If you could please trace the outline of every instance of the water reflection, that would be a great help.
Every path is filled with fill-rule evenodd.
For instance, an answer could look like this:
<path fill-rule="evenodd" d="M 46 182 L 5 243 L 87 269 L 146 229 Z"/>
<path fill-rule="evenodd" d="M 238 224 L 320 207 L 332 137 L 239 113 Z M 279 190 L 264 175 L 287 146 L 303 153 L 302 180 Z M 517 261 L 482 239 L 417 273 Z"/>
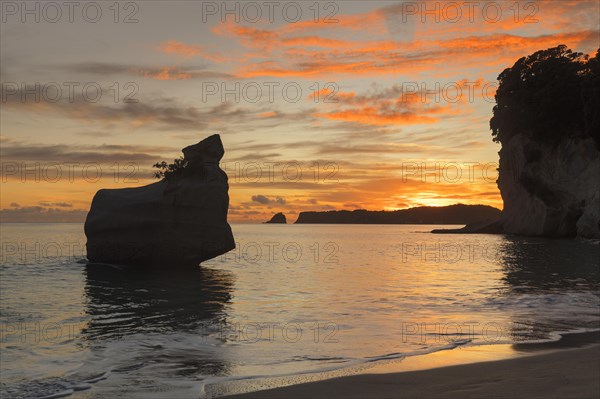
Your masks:
<path fill-rule="evenodd" d="M 499 251 L 499 260 L 504 272 L 505 293 L 495 300 L 498 308 L 503 308 L 511 314 L 512 322 L 509 333 L 513 340 L 558 338 L 551 332 L 562 331 L 573 331 L 574 326 L 586 330 L 599 328 L 598 317 L 600 278 L 600 245 L 584 241 L 536 238 L 505 237 Z"/>
<path fill-rule="evenodd" d="M 227 271 L 202 268 L 170 270 L 151 270 L 133 267 L 118 268 L 105 265 L 90 264 L 85 267 L 86 282 L 85 295 L 87 300 L 86 311 L 91 318 L 83 332 L 88 339 L 111 339 L 139 333 L 193 332 L 206 323 L 218 324 L 225 321 L 227 305 L 230 301 L 233 284 L 233 276 Z"/>
<path fill-rule="evenodd" d="M 513 292 L 534 292 L 557 289 L 596 290 L 600 287 L 600 245 L 584 241 L 574 240 L 514 237 L 506 236 L 499 252 L 501 262 L 505 272 L 504 281 Z"/>
<path fill-rule="evenodd" d="M 89 263 L 85 268 L 85 310 L 89 320 L 80 333 L 97 360 L 91 364 L 94 371 L 102 362 L 109 362 L 102 370 L 110 369 L 116 385 L 132 378 L 155 378 L 155 367 L 161 367 L 163 382 L 172 377 L 175 385 L 179 378 L 191 376 L 198 378 L 203 375 L 219 375 L 227 372 L 230 366 L 223 356 L 222 351 L 211 332 L 212 327 L 226 325 L 228 307 L 231 301 L 234 280 L 232 274 L 227 271 L 203 268 L 158 270 L 135 267 L 115 267 Z"/>

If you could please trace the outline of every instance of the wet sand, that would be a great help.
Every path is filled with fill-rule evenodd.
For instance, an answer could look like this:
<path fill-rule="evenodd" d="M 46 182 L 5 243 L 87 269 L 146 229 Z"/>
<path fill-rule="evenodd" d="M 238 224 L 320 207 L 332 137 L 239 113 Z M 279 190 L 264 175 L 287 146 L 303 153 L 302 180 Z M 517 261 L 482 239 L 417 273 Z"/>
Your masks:
<path fill-rule="evenodd" d="M 520 356 L 502 360 L 488 361 L 411 371 L 356 375 L 231 396 L 227 398 L 291 398 L 327 398 L 331 399 L 342 398 L 356 399 L 371 398 L 377 399 L 398 398 L 458 399 L 469 398 L 545 398 L 585 398 L 596 399 L 600 397 L 600 345 L 594 344 L 581 348 L 579 344 L 566 346 L 572 349 L 565 349 L 564 341 L 560 344 L 538 345 L 526 345 L 530 348 L 515 348 L 522 352 Z M 465 349 L 464 361 L 481 358 L 476 356 L 477 350 Z"/>

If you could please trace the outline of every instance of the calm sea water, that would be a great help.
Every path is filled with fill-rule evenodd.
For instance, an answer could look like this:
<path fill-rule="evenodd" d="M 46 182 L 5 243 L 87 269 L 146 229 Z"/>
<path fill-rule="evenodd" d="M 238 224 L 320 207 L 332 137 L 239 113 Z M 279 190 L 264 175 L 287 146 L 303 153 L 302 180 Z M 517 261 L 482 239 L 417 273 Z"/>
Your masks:
<path fill-rule="evenodd" d="M 189 271 L 171 270 L 172 264 L 155 271 L 85 264 L 83 226 L 74 224 L 2 224 L 1 229 L 0 309 L 1 397 L 53 397 L 70 394 L 75 398 L 154 397 L 208 397 L 354 372 L 379 362 L 467 345 L 526 342 L 557 339 L 559 332 L 599 329 L 600 246 L 595 242 L 506 237 L 491 235 L 432 235 L 427 232 L 438 226 L 405 225 L 233 225 L 238 249 Z"/>

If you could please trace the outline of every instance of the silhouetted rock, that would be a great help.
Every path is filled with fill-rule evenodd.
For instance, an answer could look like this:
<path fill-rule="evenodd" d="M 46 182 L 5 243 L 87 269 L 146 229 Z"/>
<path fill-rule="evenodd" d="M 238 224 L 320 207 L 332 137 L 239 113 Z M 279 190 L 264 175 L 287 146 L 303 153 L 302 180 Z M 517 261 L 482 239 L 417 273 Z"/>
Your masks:
<path fill-rule="evenodd" d="M 504 70 L 498 78 L 500 83 L 496 95 L 496 104 L 490 124 L 494 141 L 501 143 L 498 184 L 504 203 L 501 217 L 494 223 L 480 223 L 453 230 L 436 230 L 435 233 L 503 233 L 527 236 L 600 238 L 600 50 L 591 58 L 560 45 L 519 59 L 512 67 Z"/>
<path fill-rule="evenodd" d="M 87 258 L 93 262 L 139 265 L 197 265 L 201 262 L 223 254 L 235 248 L 234 239 L 227 218 L 229 201 L 227 175 L 219 168 L 219 161 L 225 153 L 219 135 L 213 135 L 198 143 L 183 149 L 186 166 L 177 174 L 155 183 L 140 187 L 119 189 L 101 189 L 95 195 L 84 226 L 87 242 Z"/>
<path fill-rule="evenodd" d="M 280 212 L 276 214 L 268 221 L 264 223 L 268 224 L 273 223 L 285 224 L 287 223 L 285 215 L 283 213 Z"/>
<path fill-rule="evenodd" d="M 393 211 L 376 211 L 358 210 L 350 211 L 346 210 L 336 211 L 314 212 L 301 212 L 295 223 L 350 224 L 468 224 L 483 220 L 496 220 L 500 214 L 500 210 L 487 205 L 472 205 L 456 204 L 451 206 L 439 207 L 417 207 L 408 209 Z"/>
<path fill-rule="evenodd" d="M 499 221 L 491 221 L 487 220 L 489 221 L 477 222 L 468 224 L 464 227 L 456 229 L 435 229 L 431 231 L 431 233 L 438 234 L 500 234 L 504 232 L 503 228 Z"/>
<path fill-rule="evenodd" d="M 500 166 L 498 183 L 504 203 L 504 208 L 500 221 L 505 232 L 513 234 L 531 236 L 568 237 L 580 236 L 590 238 L 600 238 L 600 153 L 596 148 L 592 139 L 564 139 L 557 145 L 549 145 L 531 140 L 523 135 L 517 134 L 504 144 L 500 154 Z"/>
<path fill-rule="evenodd" d="M 498 185 L 505 204 L 500 220 L 504 233 L 531 236 L 600 238 L 600 50 L 589 61 L 584 54 L 571 52 L 565 45 L 546 50 L 539 51 L 518 61 L 499 76 L 500 85 L 497 91 L 493 117 L 490 123 L 494 140 L 501 143 Z"/>

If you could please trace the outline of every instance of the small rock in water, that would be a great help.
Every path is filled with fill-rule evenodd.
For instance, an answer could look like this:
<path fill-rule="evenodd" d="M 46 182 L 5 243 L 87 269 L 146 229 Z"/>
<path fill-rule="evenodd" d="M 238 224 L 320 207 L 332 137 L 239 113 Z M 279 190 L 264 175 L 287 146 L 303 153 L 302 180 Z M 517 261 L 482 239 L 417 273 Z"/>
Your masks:
<path fill-rule="evenodd" d="M 282 213 L 280 212 L 276 214 L 268 221 L 264 223 L 270 224 L 273 223 L 285 224 L 287 223 L 286 216 Z"/>

